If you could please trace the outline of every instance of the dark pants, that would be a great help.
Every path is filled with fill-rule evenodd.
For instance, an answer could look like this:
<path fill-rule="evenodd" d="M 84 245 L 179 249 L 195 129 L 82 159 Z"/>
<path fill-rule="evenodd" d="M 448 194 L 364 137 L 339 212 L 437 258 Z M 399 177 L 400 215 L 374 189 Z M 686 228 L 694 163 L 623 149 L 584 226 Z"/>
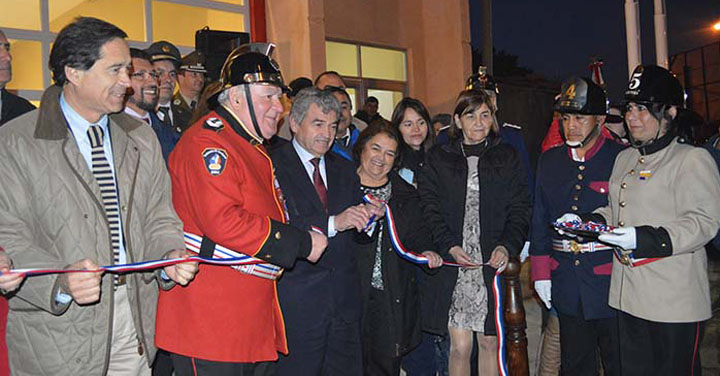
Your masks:
<path fill-rule="evenodd" d="M 274 362 L 242 363 L 220 362 L 198 359 L 171 353 L 170 357 L 172 360 L 176 376 L 270 376 L 274 375 L 276 363 Z"/>
<path fill-rule="evenodd" d="M 604 371 L 604 375 L 609 376 L 620 375 L 619 368 L 619 352 L 617 318 L 585 320 L 581 315 L 577 317 L 571 316 L 558 312 L 560 328 L 561 362 L 561 375 L 584 376 L 597 376 L 599 367 L 598 360 L 598 348 Z"/>
<path fill-rule="evenodd" d="M 402 360 L 402 369 L 406 372 L 407 376 L 448 376 L 448 367 L 449 349 L 450 343 L 448 333 L 443 336 L 423 332 L 423 339 L 419 346 L 409 353 L 404 356 Z"/>
<path fill-rule="evenodd" d="M 701 370 L 699 349 L 704 332 L 705 322 L 675 323 L 662 323 L 645 320 L 620 311 L 619 318 L 619 327 L 621 359 L 621 370 L 623 376 L 669 376 L 682 375 L 701 376 Z"/>
<path fill-rule="evenodd" d="M 294 325 L 291 319 L 286 319 L 286 326 L 289 351 L 289 356 L 280 355 L 278 362 L 277 376 L 287 376 L 346 375 L 350 376 L 363 374 L 362 367 L 362 354 L 359 321 L 347 322 L 338 317 L 326 317 L 313 321 L 309 321 L 299 325 Z"/>
<path fill-rule="evenodd" d="M 156 357 L 152 366 L 152 376 L 173 376 L 173 363 L 169 353 L 166 350 L 158 349 Z"/>

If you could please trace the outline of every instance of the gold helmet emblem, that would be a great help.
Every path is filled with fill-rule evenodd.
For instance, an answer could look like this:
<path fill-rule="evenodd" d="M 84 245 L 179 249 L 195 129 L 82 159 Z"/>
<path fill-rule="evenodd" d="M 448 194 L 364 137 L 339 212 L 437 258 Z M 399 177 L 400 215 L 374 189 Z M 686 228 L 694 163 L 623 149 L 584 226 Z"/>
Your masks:
<path fill-rule="evenodd" d="M 576 95 L 576 93 L 575 84 L 570 84 L 566 90 L 565 95 L 567 98 L 567 100 L 574 100 Z"/>

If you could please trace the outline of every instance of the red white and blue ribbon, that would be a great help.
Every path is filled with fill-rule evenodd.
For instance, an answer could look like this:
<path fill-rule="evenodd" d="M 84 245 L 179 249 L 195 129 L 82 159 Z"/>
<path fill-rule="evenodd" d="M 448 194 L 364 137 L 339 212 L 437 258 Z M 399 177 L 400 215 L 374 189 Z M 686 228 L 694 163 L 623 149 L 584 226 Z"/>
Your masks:
<path fill-rule="evenodd" d="M 502 301 L 501 274 L 497 271 L 493 279 L 493 291 L 495 307 L 495 323 L 497 338 L 497 363 L 500 376 L 507 376 L 508 374 L 505 350 L 505 332 L 503 316 Z M 390 240 L 396 253 L 402 258 L 413 263 L 422 265 L 426 265 L 430 262 L 427 257 L 421 254 L 408 250 L 402 243 L 398 236 L 392 211 L 385 201 L 376 198 L 370 194 L 365 194 L 363 198 L 365 202 L 371 203 L 371 201 L 380 202 L 385 205 L 385 212 L 386 222 Z M 443 260 L 443 265 L 459 267 L 468 267 L 489 266 L 489 263 L 475 264 L 467 264 L 448 262 Z M 365 227 L 369 228 L 375 219 L 374 216 Z"/>
<path fill-rule="evenodd" d="M 402 258 L 416 264 L 427 265 L 429 264 L 429 259 L 424 255 L 408 250 L 402 243 L 398 235 L 393 214 L 389 206 L 382 200 L 376 198 L 370 194 L 366 194 L 363 198 L 367 203 L 371 203 L 371 200 L 385 204 L 385 212 L 386 222 L 390 240 L 397 254 Z M 445 265 L 459 267 L 477 267 L 483 265 L 489 265 L 488 263 L 478 264 L 467 264 L 450 262 L 443 260 L 442 265 Z M 374 215 L 365 227 L 369 228 L 375 220 Z"/>
<path fill-rule="evenodd" d="M 499 376 L 508 376 L 509 374 L 507 367 L 505 344 L 505 328 L 503 316 L 502 293 L 502 289 L 500 281 L 500 273 L 496 273 L 493 279 L 493 291 L 495 306 L 495 324 L 497 339 L 497 361 Z"/>
<path fill-rule="evenodd" d="M 262 260 L 228 248 L 216 243 L 213 249 L 212 259 L 235 259 L 239 261 L 244 260 L 243 264 L 235 264 L 230 266 L 240 272 L 262 278 L 272 280 L 276 280 L 284 273 L 282 268 Z M 203 237 L 189 232 L 184 233 L 186 249 L 199 254 L 202 243 Z"/>
<path fill-rule="evenodd" d="M 146 271 L 152 270 L 182 263 L 193 262 L 215 265 L 231 266 L 242 265 L 252 265 L 264 261 L 258 260 L 250 260 L 246 257 L 219 259 L 196 256 L 189 257 L 147 261 L 131 263 L 102 266 L 95 270 L 81 269 L 67 269 L 35 268 L 13 269 L 9 273 L 20 273 L 29 276 L 66 273 L 89 272 L 99 272 L 99 271 L 116 274 Z"/>

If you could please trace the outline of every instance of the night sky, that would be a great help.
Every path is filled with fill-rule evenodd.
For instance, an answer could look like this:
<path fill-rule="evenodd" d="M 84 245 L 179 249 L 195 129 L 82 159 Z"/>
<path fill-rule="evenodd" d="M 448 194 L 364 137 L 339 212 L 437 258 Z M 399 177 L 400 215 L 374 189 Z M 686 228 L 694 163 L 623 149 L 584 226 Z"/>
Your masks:
<path fill-rule="evenodd" d="M 589 75 L 588 65 L 592 55 L 599 55 L 604 61 L 603 71 L 611 100 L 620 99 L 627 81 L 627 57 L 623 0 L 495 0 L 492 5 L 493 15 L 494 48 L 519 56 L 519 64 L 545 76 L 551 80 L 561 81 L 572 75 Z M 720 0 L 666 0 L 666 6 L 669 55 L 712 43 L 720 39 L 720 32 L 713 33 L 711 27 L 713 23 L 720 20 Z M 655 63 L 654 29 L 653 22 L 653 0 L 640 0 L 642 63 Z M 482 49 L 482 0 L 470 0 L 472 43 L 474 48 Z"/>

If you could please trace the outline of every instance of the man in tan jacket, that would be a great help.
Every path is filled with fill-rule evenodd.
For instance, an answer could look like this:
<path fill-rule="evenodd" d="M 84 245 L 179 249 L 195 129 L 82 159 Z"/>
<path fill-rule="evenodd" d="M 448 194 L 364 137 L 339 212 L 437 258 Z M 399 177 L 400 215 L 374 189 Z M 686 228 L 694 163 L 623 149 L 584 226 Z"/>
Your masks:
<path fill-rule="evenodd" d="M 13 120 L 0 129 L 0 244 L 12 259 L 16 268 L 62 268 L 96 270 L 97 266 L 185 256 L 182 226 L 172 207 L 169 178 L 156 137 L 150 128 L 124 114 L 108 115 L 122 110 L 126 91 L 129 86 L 130 55 L 124 32 L 113 25 L 95 18 L 78 18 L 60 31 L 51 51 L 49 63 L 55 83 L 43 95 L 41 108 Z M 11 373 L 33 375 L 149 375 L 154 355 L 154 324 L 158 284 L 169 289 L 175 282 L 185 285 L 193 278 L 198 265 L 190 263 L 171 266 L 155 272 L 142 272 L 117 276 L 93 272 L 28 277 L 10 299 L 7 335 Z"/>
<path fill-rule="evenodd" d="M 720 227 L 720 177 L 714 161 L 706 150 L 688 144 L 679 134 L 682 125 L 677 120 L 684 103 L 684 93 L 679 81 L 666 69 L 656 66 L 640 66 L 636 68 L 625 93 L 626 107 L 625 118 L 632 147 L 619 153 L 610 178 L 609 204 L 583 219 L 603 222 L 618 227 L 610 233 L 601 234 L 598 240 L 616 247 L 616 257 L 613 264 L 609 297 L 610 306 L 619 310 L 618 323 L 619 328 L 622 375 L 683 375 L 700 374 L 699 346 L 705 323 L 711 316 L 711 304 L 707 271 L 707 257 L 704 245 L 714 237 Z"/>

